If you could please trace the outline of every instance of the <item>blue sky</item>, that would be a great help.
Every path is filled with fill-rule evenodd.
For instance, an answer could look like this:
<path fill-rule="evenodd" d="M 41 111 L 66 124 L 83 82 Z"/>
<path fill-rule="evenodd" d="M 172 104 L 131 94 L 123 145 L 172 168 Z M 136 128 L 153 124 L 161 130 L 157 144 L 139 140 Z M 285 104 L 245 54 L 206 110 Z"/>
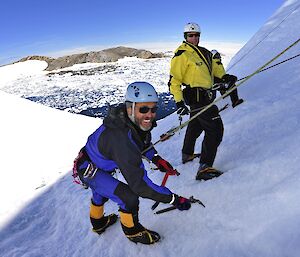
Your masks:
<path fill-rule="evenodd" d="M 58 52 L 63 53 L 71 49 L 85 49 L 90 46 L 97 48 L 104 46 L 114 46 L 133 43 L 156 42 L 168 42 L 181 41 L 183 27 L 186 22 L 194 21 L 200 24 L 202 31 L 201 41 L 213 41 L 246 43 L 251 37 L 279 7 L 283 4 L 284 0 L 219 0 L 211 1 L 191 0 L 187 1 L 155 0 L 134 1 L 118 0 L 113 1 L 93 0 L 78 1 L 74 0 L 5 0 L 1 2 L 0 29 L 0 64 L 8 63 L 28 55 L 57 55 Z"/>

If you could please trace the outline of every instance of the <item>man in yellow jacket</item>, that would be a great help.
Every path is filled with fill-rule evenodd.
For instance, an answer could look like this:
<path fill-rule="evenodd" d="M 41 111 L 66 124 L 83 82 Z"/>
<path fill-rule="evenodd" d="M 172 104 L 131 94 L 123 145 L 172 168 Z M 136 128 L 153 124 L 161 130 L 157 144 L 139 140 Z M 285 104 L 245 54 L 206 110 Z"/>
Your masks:
<path fill-rule="evenodd" d="M 176 50 L 171 62 L 170 77 L 168 84 L 170 91 L 173 96 L 177 106 L 177 113 L 180 115 L 185 115 L 189 113 L 191 117 L 197 113 L 201 107 L 208 105 L 216 98 L 216 90 L 212 90 L 215 82 L 222 82 L 229 85 L 234 85 L 237 79 L 237 77 L 225 73 L 220 56 L 202 47 L 198 46 L 201 32 L 198 23 L 187 23 L 184 28 L 184 36 L 185 40 Z M 213 106 L 193 120 L 188 125 L 185 136 L 182 151 L 182 162 L 185 163 L 192 160 L 195 156 L 194 151 L 196 140 L 204 130 L 205 134 L 202 144 L 202 148 L 200 158 L 200 165 L 196 177 L 197 180 L 206 180 L 220 176 L 222 172 L 212 167 L 217 151 L 217 149 L 222 140 L 224 128 L 217 105 Z M 235 102 L 232 103 L 234 107 L 244 101 L 235 97 Z M 189 110 L 186 105 L 190 105 L 190 112 Z M 224 87 L 219 91 L 224 90 Z"/>

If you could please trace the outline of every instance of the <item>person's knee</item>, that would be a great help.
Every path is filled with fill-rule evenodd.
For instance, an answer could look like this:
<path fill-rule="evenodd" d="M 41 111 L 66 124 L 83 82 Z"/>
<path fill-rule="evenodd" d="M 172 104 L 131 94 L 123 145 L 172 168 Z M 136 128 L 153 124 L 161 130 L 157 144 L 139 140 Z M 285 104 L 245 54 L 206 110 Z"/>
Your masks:
<path fill-rule="evenodd" d="M 223 137 L 223 130 L 221 131 L 218 133 L 217 132 L 216 139 L 216 144 L 219 146 L 222 141 Z"/>
<path fill-rule="evenodd" d="M 93 196 L 91 200 L 93 204 L 100 206 L 98 205 L 104 205 L 108 200 L 109 199 L 97 194 L 93 194 Z"/>
<path fill-rule="evenodd" d="M 133 192 L 126 184 L 120 183 L 117 187 L 114 193 L 115 193 L 115 195 L 119 197 L 122 202 L 121 208 L 126 210 L 127 211 L 132 213 L 136 213 L 138 211 L 139 201 L 138 196 L 135 194 Z"/>
<path fill-rule="evenodd" d="M 217 148 L 221 143 L 223 138 L 223 134 L 218 134 L 220 133 L 216 134 L 215 133 L 214 139 L 210 141 L 214 142 L 213 145 L 215 145 Z"/>
<path fill-rule="evenodd" d="M 127 195 L 127 199 L 125 201 L 125 205 L 127 210 L 133 213 L 137 212 L 138 210 L 139 203 L 138 196 L 134 194 L 129 194 L 131 195 Z"/>
<path fill-rule="evenodd" d="M 223 138 L 223 130 L 217 130 L 216 128 L 216 130 L 206 133 L 204 140 L 206 146 L 210 148 L 214 148 L 218 147 L 221 143 Z"/>
<path fill-rule="evenodd" d="M 215 141 L 216 145 L 220 145 L 220 144 L 222 141 L 224 133 L 224 129 L 223 124 L 221 120 L 220 120 L 215 123 L 214 136 Z"/>

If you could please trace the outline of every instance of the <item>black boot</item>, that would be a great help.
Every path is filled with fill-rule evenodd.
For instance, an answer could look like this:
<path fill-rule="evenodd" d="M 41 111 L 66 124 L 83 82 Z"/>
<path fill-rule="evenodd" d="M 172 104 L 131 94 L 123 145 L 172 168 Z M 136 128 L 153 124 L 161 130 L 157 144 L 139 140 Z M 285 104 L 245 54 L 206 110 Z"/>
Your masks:
<path fill-rule="evenodd" d="M 147 229 L 142 226 L 138 221 L 138 215 L 121 211 L 120 212 L 120 218 L 123 231 L 126 237 L 131 241 L 135 243 L 140 243 L 150 245 L 148 244 L 153 244 L 159 241 L 160 239 L 160 235 L 156 232 Z"/>
<path fill-rule="evenodd" d="M 184 164 L 188 162 L 192 161 L 196 158 L 200 157 L 201 154 L 199 153 L 195 153 L 190 155 L 188 154 L 182 153 L 182 163 Z"/>
<path fill-rule="evenodd" d="M 196 180 L 204 180 L 204 181 L 212 179 L 218 177 L 224 173 L 212 167 L 210 167 L 206 164 L 200 164 L 196 177 Z"/>
<path fill-rule="evenodd" d="M 93 226 L 92 231 L 99 234 L 99 235 L 103 233 L 106 229 L 107 228 L 117 222 L 118 217 L 115 213 L 108 215 L 109 216 L 104 216 L 100 219 L 96 219 L 90 218 L 91 222 Z"/>
<path fill-rule="evenodd" d="M 92 201 L 90 208 L 90 219 L 92 226 L 93 226 L 92 231 L 99 234 L 99 235 L 103 233 L 106 229 L 107 228 L 112 225 L 117 221 L 118 217 L 116 214 L 111 214 L 107 216 L 104 216 L 104 209 L 103 205 L 97 206 L 99 205 L 95 205 Z"/>
<path fill-rule="evenodd" d="M 158 242 L 160 239 L 160 235 L 156 232 L 149 230 L 145 228 L 139 223 L 138 225 L 132 228 L 128 228 L 123 225 L 122 226 L 123 231 L 127 238 L 131 241 L 135 243 L 150 244 L 152 244 Z"/>

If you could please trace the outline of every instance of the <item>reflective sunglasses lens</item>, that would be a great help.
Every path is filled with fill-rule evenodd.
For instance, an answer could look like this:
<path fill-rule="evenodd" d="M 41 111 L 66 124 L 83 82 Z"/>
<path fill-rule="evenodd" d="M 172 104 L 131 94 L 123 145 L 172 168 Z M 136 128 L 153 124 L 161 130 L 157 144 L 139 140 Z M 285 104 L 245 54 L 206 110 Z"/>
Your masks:
<path fill-rule="evenodd" d="M 152 108 L 145 106 L 139 108 L 139 112 L 145 114 L 149 112 L 150 109 L 152 113 L 156 113 L 158 107 L 156 106 Z"/>
<path fill-rule="evenodd" d="M 151 107 L 151 112 L 154 113 L 156 113 L 158 109 L 158 107 L 156 106 L 152 108 Z"/>
<path fill-rule="evenodd" d="M 191 37 L 199 37 L 201 35 L 199 34 L 189 34 L 186 36 Z"/>

